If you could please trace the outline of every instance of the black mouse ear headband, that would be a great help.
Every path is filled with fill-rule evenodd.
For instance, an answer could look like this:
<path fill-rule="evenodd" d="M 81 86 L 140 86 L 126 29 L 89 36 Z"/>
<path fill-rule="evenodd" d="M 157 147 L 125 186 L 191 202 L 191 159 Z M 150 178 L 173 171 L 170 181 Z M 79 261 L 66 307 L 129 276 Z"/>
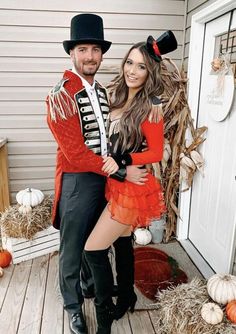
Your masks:
<path fill-rule="evenodd" d="M 145 46 L 149 54 L 155 61 L 160 62 L 162 59 L 161 55 L 168 53 L 177 49 L 177 41 L 175 37 L 175 36 L 171 30 L 169 30 L 165 32 L 156 40 L 151 36 L 148 37 Z"/>

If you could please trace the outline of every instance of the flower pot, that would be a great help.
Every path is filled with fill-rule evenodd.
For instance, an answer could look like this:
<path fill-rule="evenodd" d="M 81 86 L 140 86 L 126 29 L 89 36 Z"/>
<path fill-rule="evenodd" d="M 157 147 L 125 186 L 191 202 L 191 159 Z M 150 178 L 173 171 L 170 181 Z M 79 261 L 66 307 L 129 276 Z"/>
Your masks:
<path fill-rule="evenodd" d="M 152 242 L 155 243 L 161 243 L 162 241 L 165 228 L 165 220 L 163 219 L 159 219 L 161 220 L 156 220 L 152 221 L 152 223 L 149 227 L 149 231 L 151 232 L 152 236 Z"/>

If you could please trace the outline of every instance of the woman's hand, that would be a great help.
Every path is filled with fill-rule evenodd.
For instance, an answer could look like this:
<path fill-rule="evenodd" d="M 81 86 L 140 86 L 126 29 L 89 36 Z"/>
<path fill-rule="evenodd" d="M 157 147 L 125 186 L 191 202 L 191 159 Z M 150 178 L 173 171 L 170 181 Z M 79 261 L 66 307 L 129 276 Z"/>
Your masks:
<path fill-rule="evenodd" d="M 108 176 L 117 172 L 119 168 L 118 164 L 115 161 L 112 157 L 108 156 L 109 157 L 103 157 L 103 162 L 104 164 L 102 168 L 102 171 L 108 174 Z"/>
<path fill-rule="evenodd" d="M 133 165 L 131 166 L 127 166 L 126 170 L 127 172 L 126 180 L 135 184 L 140 185 L 144 185 L 145 183 L 148 179 L 147 177 L 148 173 L 146 168 L 138 168 L 143 166 L 141 165 Z"/>

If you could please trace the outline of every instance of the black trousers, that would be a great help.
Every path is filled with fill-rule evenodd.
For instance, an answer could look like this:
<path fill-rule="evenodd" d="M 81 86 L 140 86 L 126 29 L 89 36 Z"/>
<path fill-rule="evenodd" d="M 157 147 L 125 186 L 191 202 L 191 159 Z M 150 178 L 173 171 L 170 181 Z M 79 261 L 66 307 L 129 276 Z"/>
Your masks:
<path fill-rule="evenodd" d="M 75 313 L 80 310 L 83 302 L 83 298 L 81 290 L 80 277 L 82 254 L 86 240 L 94 227 L 106 204 L 105 195 L 104 197 L 106 177 L 93 173 L 64 173 L 62 181 L 62 190 L 59 205 L 60 227 L 60 240 L 59 263 L 59 278 L 60 288 L 64 301 L 64 308 L 71 313 Z"/>

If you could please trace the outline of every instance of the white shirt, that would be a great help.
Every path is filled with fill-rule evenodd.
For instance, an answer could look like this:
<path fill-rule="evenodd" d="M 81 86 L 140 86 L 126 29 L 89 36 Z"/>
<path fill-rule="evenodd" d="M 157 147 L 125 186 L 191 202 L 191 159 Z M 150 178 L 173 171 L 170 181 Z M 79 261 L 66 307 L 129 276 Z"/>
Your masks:
<path fill-rule="evenodd" d="M 106 157 L 107 153 L 107 142 L 106 131 L 104 122 L 97 93 L 95 89 L 95 80 L 92 85 L 89 84 L 87 80 L 86 80 L 80 75 L 78 73 L 75 68 L 73 66 L 72 71 L 73 73 L 79 76 L 82 82 L 83 86 L 84 86 L 89 98 L 94 111 L 94 113 L 98 123 L 100 133 L 101 149 L 101 155 Z"/>

